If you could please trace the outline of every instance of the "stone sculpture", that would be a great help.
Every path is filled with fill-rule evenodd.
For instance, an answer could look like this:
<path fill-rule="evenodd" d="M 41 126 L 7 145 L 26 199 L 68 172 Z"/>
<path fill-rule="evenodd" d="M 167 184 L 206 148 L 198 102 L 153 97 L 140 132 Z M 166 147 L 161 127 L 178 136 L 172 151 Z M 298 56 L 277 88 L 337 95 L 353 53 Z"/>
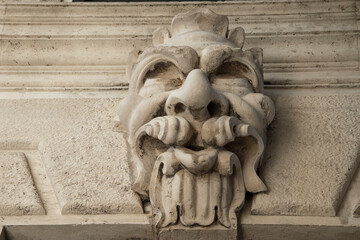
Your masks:
<path fill-rule="evenodd" d="M 129 88 L 129 96 L 123 99 L 119 107 L 119 119 L 128 133 L 132 153 L 137 165 L 137 178 L 132 188 L 145 200 L 149 199 L 154 210 L 158 217 L 156 225 L 163 227 L 180 222 L 186 226 L 196 225 L 208 226 L 217 221 L 225 227 L 236 227 L 236 218 L 235 211 L 243 206 L 246 190 L 253 193 L 265 191 L 266 187 L 256 173 L 258 167 L 261 163 L 266 137 L 266 129 L 274 117 L 274 108 L 272 100 L 263 94 L 262 49 L 241 50 L 245 39 L 244 31 L 241 27 L 228 31 L 228 18 L 206 9 L 195 9 L 186 13 L 174 16 L 170 31 L 165 28 L 159 28 L 154 32 L 153 41 L 154 46 L 144 51 L 133 51 L 130 55 L 128 68 Z"/>

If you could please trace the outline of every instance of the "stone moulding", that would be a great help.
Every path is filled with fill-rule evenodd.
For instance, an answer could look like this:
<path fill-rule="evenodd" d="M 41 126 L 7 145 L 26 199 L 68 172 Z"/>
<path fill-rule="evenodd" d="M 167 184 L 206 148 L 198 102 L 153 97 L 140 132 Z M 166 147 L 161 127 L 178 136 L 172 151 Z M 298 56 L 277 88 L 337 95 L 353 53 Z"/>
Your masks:
<path fill-rule="evenodd" d="M 262 49 L 241 50 L 245 39 L 244 30 L 240 27 L 228 31 L 228 18 L 206 9 L 194 9 L 174 17 L 170 30 L 164 27 L 156 29 L 153 36 L 154 47 L 141 51 L 135 50 L 130 54 L 127 72 L 129 83 L 129 94 L 120 104 L 118 112 L 120 121 L 129 134 L 129 141 L 133 155 L 137 164 L 137 177 L 132 189 L 146 201 L 150 200 L 153 209 L 157 216 L 156 224 L 159 228 L 174 224 L 208 226 L 217 222 L 228 228 L 237 228 L 237 222 L 235 212 L 243 206 L 246 190 L 253 193 L 266 191 L 266 186 L 258 176 L 256 171 L 261 162 L 266 140 L 266 129 L 274 117 L 275 110 L 272 100 L 263 94 Z"/>
<path fill-rule="evenodd" d="M 144 49 L 152 45 L 151 34 L 155 26 L 169 25 L 173 16 L 178 13 L 187 11 L 200 4 L 195 2 L 179 2 L 85 3 L 46 3 L 42 2 L 24 3 L 10 0 L 6 3 L 0 2 L 0 21 L 2 52 L 0 60 L 0 89 L 16 89 L 20 87 L 31 91 L 48 89 L 58 91 L 65 87 L 84 91 L 95 90 L 127 90 L 128 86 L 125 75 L 128 49 L 136 46 Z M 288 88 L 328 84 L 332 86 L 338 84 L 354 85 L 359 83 L 358 52 L 353 50 L 358 48 L 358 24 L 356 1 L 352 0 L 331 1 L 313 0 L 256 1 L 223 1 L 200 3 L 220 14 L 229 15 L 229 23 L 232 28 L 242 26 L 246 32 L 246 48 L 259 47 L 264 48 L 264 75 L 267 83 L 265 87 L 272 89 L 276 87 Z"/>

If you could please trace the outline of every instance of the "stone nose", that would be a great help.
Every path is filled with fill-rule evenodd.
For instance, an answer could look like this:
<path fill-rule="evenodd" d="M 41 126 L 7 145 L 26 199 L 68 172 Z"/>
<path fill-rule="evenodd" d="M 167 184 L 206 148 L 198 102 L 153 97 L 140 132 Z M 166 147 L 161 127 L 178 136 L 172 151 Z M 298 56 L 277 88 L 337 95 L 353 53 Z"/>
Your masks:
<path fill-rule="evenodd" d="M 223 115 L 228 108 L 228 104 L 223 97 L 212 88 L 208 78 L 206 74 L 202 70 L 198 69 L 194 69 L 189 73 L 182 86 L 178 89 L 172 92 L 169 96 L 166 102 L 165 106 L 165 110 L 168 115 L 179 115 L 183 116 L 189 120 L 205 121 L 206 120 L 213 116 Z"/>

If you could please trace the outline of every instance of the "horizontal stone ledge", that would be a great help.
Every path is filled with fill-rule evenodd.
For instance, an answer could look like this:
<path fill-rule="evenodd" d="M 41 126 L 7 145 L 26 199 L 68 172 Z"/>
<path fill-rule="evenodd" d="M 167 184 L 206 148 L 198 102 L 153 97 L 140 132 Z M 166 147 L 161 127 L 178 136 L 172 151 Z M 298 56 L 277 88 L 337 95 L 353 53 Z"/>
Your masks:
<path fill-rule="evenodd" d="M 70 225 L 75 224 L 80 224 L 84 225 L 89 224 L 130 224 L 149 225 L 150 223 L 148 215 L 144 214 L 106 214 L 102 215 L 58 215 L 34 216 L 0 216 L 0 226 L 17 225 L 61 225 L 66 224 Z"/>
<path fill-rule="evenodd" d="M 29 225 L 22 226 L 16 225 L 3 227 L 8 237 L 13 240 L 23 240 L 25 235 L 31 239 L 48 240 L 59 240 L 68 239 L 77 240 L 88 239 L 107 240 L 112 239 L 127 240 L 134 239 L 149 240 L 154 239 L 155 233 L 148 226 L 112 224 L 90 224 L 88 225 L 38 225 L 33 226 Z M 251 225 L 243 224 L 239 232 L 243 235 L 240 239 L 247 240 L 260 240 L 264 239 L 271 240 L 301 240 L 305 239 L 310 240 L 318 240 L 320 235 L 328 240 L 337 240 L 341 239 L 352 240 L 358 240 L 359 227 L 329 226 L 289 225 L 285 224 L 267 225 Z M 173 229 L 168 232 L 164 231 L 160 233 L 159 240 L 165 240 L 170 239 L 174 240 L 195 239 L 200 236 L 200 239 L 216 240 L 219 239 L 235 239 L 230 236 L 236 235 L 236 230 L 216 229 L 211 228 L 207 229 L 201 229 L 192 228 L 188 229 Z"/>
<path fill-rule="evenodd" d="M 302 216 L 275 216 L 255 215 L 251 215 L 250 204 L 246 203 L 241 215 L 241 224 L 240 231 L 244 240 L 260 240 L 264 239 L 271 240 L 305 240 L 303 239 L 312 240 L 324 239 L 329 240 L 337 240 L 341 239 L 352 240 L 357 240 L 360 233 L 360 219 L 354 218 L 349 218 L 346 222 L 338 216 L 334 217 Z"/>
<path fill-rule="evenodd" d="M 354 227 L 358 227 L 360 232 L 360 218 L 349 218 L 347 222 L 348 223 L 344 223 L 343 219 L 337 216 L 333 217 L 311 216 L 297 216 L 275 215 L 251 215 L 251 206 L 249 202 L 246 202 L 245 206 L 241 213 L 241 225 L 263 225 L 267 226 L 284 225 L 307 226 L 331 226 L 336 227 L 334 226 L 342 227 L 347 226 Z"/>
<path fill-rule="evenodd" d="M 3 224 L 7 237 L 11 239 L 18 240 L 26 239 L 57 240 L 70 239 L 74 240 L 91 239 L 153 239 L 154 233 L 150 222 L 147 215 L 141 214 L 135 215 L 128 214 L 130 215 L 108 215 L 86 216 L 79 216 L 75 215 L 71 216 L 53 216 L 39 217 L 35 216 L 31 218 L 23 217 L 15 218 L 1 217 L 0 224 Z"/>
<path fill-rule="evenodd" d="M 241 231 L 243 235 L 243 240 L 288 240 L 288 239 L 295 240 L 317 240 L 321 239 L 332 240 L 358 240 L 358 236 L 360 235 L 360 231 L 358 226 L 326 226 L 310 225 L 290 226 L 284 223 L 284 224 L 259 225 L 251 224 L 249 225 L 245 224 L 241 226 Z"/>
<path fill-rule="evenodd" d="M 3 217 L 1 223 L 4 227 L 8 236 L 12 237 L 11 239 L 20 239 L 24 236 L 36 237 L 36 239 L 48 239 L 50 233 L 55 240 L 66 239 L 63 237 L 71 237 L 71 239 L 83 239 L 90 236 L 94 239 L 112 239 L 116 237 L 123 239 L 134 237 L 149 239 L 154 239 L 154 233 L 148 216 L 144 214 L 139 214 L 135 215 L 108 215 L 86 216 L 82 215 L 62 216 L 57 216 L 9 217 Z M 317 240 L 320 235 L 325 236 L 327 240 L 338 240 L 340 235 L 348 240 L 355 240 L 360 232 L 359 221 L 344 225 L 338 217 L 305 217 L 283 216 L 250 216 L 247 208 L 243 210 L 241 218 L 241 225 L 239 233 L 243 237 L 240 239 L 249 240 L 263 239 L 264 235 L 268 240 L 286 240 L 290 238 L 295 240 L 306 239 L 313 240 Z M 215 234 L 226 230 L 214 226 L 207 230 L 200 227 L 194 227 L 190 229 L 186 229 L 182 227 L 173 227 L 162 232 L 161 236 L 165 237 L 169 235 L 176 237 L 195 234 L 196 236 L 210 233 Z"/>
<path fill-rule="evenodd" d="M 35 34 L 38 29 L 39 31 L 39 26 L 35 26 L 37 29 L 31 32 L 25 33 L 20 29 L 21 34 L 0 34 L 3 40 L 72 40 L 80 40 L 84 39 L 89 40 L 116 39 L 122 40 L 133 39 L 147 40 L 152 39 L 152 31 L 159 26 L 152 26 L 151 30 L 146 34 L 140 34 L 138 33 L 149 29 L 144 29 L 143 27 L 131 26 L 133 32 L 137 27 L 139 31 L 135 33 L 117 28 L 119 31 L 116 35 L 101 33 L 80 33 L 82 32 L 74 34 L 49 34 L 50 31 L 39 33 L 41 34 Z M 266 32 L 259 30 L 247 32 L 246 30 L 246 35 L 247 39 L 251 39 L 265 37 L 269 38 L 286 37 L 292 36 L 293 37 L 310 37 L 315 35 L 318 36 L 330 36 L 328 37 L 337 36 L 358 36 L 360 32 L 356 30 L 343 28 L 342 24 L 339 29 L 335 29 L 331 31 L 326 30 L 326 31 L 319 30 L 297 31 L 299 30 L 290 29 L 290 31 L 285 31 L 279 28 L 279 29 L 270 32 Z M 100 26 L 95 26 L 96 30 L 98 30 Z M 8 29 L 5 27 L 3 33 Z M 171 25 L 166 25 L 168 28 Z M 241 25 L 243 27 L 245 26 Z"/>
<path fill-rule="evenodd" d="M 90 99 L 112 98 L 121 99 L 125 97 L 128 91 L 126 90 L 103 89 L 99 90 L 98 88 L 90 89 L 73 89 L 59 88 L 55 89 L 51 88 L 29 88 L 19 89 L 17 90 L 0 88 L 0 99 L 55 99 L 77 99 L 81 98 Z M 6 148 L 14 148 L 20 144 L 20 146 L 33 146 L 35 149 L 39 143 L 35 143 L 27 142 L 21 143 L 14 142 L 16 143 L 9 143 Z M 5 148 L 0 143 L 0 150 Z"/>
<path fill-rule="evenodd" d="M 360 71 L 358 70 L 348 71 L 329 70 L 325 71 L 316 71 L 310 72 L 312 71 L 284 72 L 276 72 L 264 73 L 264 77 L 265 85 L 271 86 L 272 85 L 288 86 L 299 85 L 313 85 L 326 84 L 330 85 L 335 84 L 333 85 L 340 84 L 356 84 L 360 82 Z"/>
<path fill-rule="evenodd" d="M 104 88 L 96 87 L 70 87 L 66 88 L 62 87 L 17 87 L 0 87 L 0 99 L 45 99 L 78 98 L 116 98 L 123 99 L 128 93 L 128 87 L 102 87 Z M 349 84 L 304 84 L 282 85 L 264 85 L 265 91 L 269 94 L 275 91 L 280 90 L 291 91 L 296 90 L 299 94 L 303 94 L 304 92 L 311 92 L 315 89 L 317 90 L 326 89 L 327 91 L 340 89 L 344 95 L 346 90 L 357 91 L 360 87 L 360 83 L 353 83 Z"/>
<path fill-rule="evenodd" d="M 127 88 L 128 84 L 124 73 L 118 73 L 103 71 L 95 72 L 91 71 L 87 72 L 49 72 L 45 71 L 41 72 L 25 72 L 9 73 L 0 73 L 1 78 L 0 83 L 0 87 L 8 87 L 12 88 L 25 87 L 57 87 L 68 88 L 66 87 L 75 88 L 91 88 L 95 87 L 99 89 L 104 88 L 111 88 L 120 89 Z"/>
<path fill-rule="evenodd" d="M 187 11 L 195 7 L 199 7 L 216 8 L 219 14 L 230 15 L 260 15 L 265 12 L 269 14 L 292 14 L 340 12 L 352 12 L 356 11 L 355 6 L 356 2 L 354 0 L 336 1 L 308 0 L 295 1 L 285 0 L 267 2 L 267 1 L 256 0 L 254 1 L 239 1 L 217 2 L 154 2 L 120 3 L 32 3 L 28 4 L 18 3 L 9 3 L 1 4 L 0 7 L 6 8 L 6 15 L 27 16 L 27 15 L 44 16 L 50 16 L 54 14 L 65 16 L 110 16 L 116 14 L 122 16 L 140 15 L 149 16 L 172 16 L 178 13 Z M 151 6 L 152 11 L 145 11 Z M 169 8 L 165 12 L 164 8 Z"/>
<path fill-rule="evenodd" d="M 63 87 L 50 86 L 28 87 L 23 86 L 13 87 L 0 87 L 1 99 L 8 93 L 10 94 L 18 92 L 22 95 L 28 92 L 60 92 L 58 93 L 65 92 L 63 93 L 69 92 L 80 93 L 85 92 L 93 94 L 99 94 L 101 95 L 105 92 L 128 92 L 128 85 L 122 85 L 124 86 L 102 87 L 81 86 L 73 87 L 75 86 Z M 281 79 L 287 84 L 283 84 L 282 82 L 277 82 L 273 81 L 272 84 L 266 82 L 264 86 L 265 89 L 275 89 L 279 88 L 284 89 L 294 89 L 327 88 L 360 88 L 359 77 L 352 77 L 342 82 L 338 78 L 333 78 L 332 81 L 322 81 L 323 79 L 319 77 L 318 79 L 312 79 L 314 80 L 318 80 L 317 82 L 297 81 L 289 82 L 288 78 Z"/>
<path fill-rule="evenodd" d="M 140 36 L 116 38 L 81 38 L 77 37 L 63 38 L 47 38 L 43 36 L 40 38 L 2 38 L 0 41 L 0 47 L 2 51 L 2 57 L 0 60 L 0 66 L 24 66 L 43 65 L 53 66 L 72 65 L 76 66 L 87 65 L 125 65 L 130 51 L 135 48 L 142 49 L 149 48 L 152 44 L 152 39 L 149 37 Z M 311 62 L 328 62 L 359 61 L 358 50 L 358 33 L 350 33 L 348 34 L 322 35 L 310 34 L 305 36 L 288 35 L 285 37 L 280 35 L 271 37 L 261 36 L 247 38 L 245 42 L 244 49 L 259 47 L 264 50 L 264 63 Z"/>
<path fill-rule="evenodd" d="M 56 16 L 52 18 L 22 17 L 7 17 L 0 18 L 0 25 L 4 25 L 0 35 L 4 38 L 60 38 L 79 38 L 83 37 L 90 38 L 110 38 L 143 37 L 141 38 L 151 37 L 153 31 L 159 26 L 170 26 L 172 17 L 140 17 L 136 16 L 128 17 L 119 17 L 115 16 L 108 18 L 80 17 L 73 18 L 65 17 L 60 17 Z M 252 17 L 235 16 L 229 18 L 230 29 L 241 26 L 245 29 L 246 37 L 268 36 L 267 37 L 290 34 L 299 36 L 313 34 L 322 35 L 345 34 L 355 34 L 358 30 L 356 26 L 356 15 L 349 13 L 338 13 L 336 14 L 322 14 L 314 16 L 312 15 L 290 15 L 285 17 L 282 15 L 267 15 Z"/>
<path fill-rule="evenodd" d="M 125 90 L 129 88 L 124 65 L 109 65 L 103 66 L 95 65 L 93 66 L 85 65 L 83 66 L 0 66 L 0 90 L 8 90 L 31 89 L 46 90 L 44 89 L 62 90 L 71 89 L 99 91 L 108 90 Z M 360 72 L 356 62 L 347 61 L 349 62 L 323 62 L 301 63 L 272 63 L 264 64 L 264 71 L 265 85 L 279 85 L 284 86 L 322 84 L 352 84 L 360 82 Z"/>
<path fill-rule="evenodd" d="M 25 65 L 26 66 L 10 65 L 4 65 L 0 67 L 0 74 L 25 74 L 48 73 L 73 73 L 80 74 L 84 73 L 88 74 L 95 73 L 114 73 L 122 75 L 126 74 L 126 65 L 56 65 L 52 66 L 36 65 L 31 66 Z M 354 70 L 359 68 L 357 61 L 330 62 L 322 61 L 317 62 L 295 62 L 273 63 L 263 63 L 265 73 L 266 72 L 297 72 L 299 71 L 304 72 L 308 71 L 312 72 L 314 71 L 335 70 L 337 71 Z"/>
<path fill-rule="evenodd" d="M 49 24 L 61 25 L 65 23 L 68 23 L 72 25 L 85 25 L 94 23 L 99 24 L 122 24 L 126 25 L 130 23 L 137 25 L 143 25 L 147 26 L 153 23 L 158 23 L 163 24 L 167 22 L 171 23 L 173 17 L 172 15 L 150 16 L 138 15 L 122 16 L 117 12 L 110 16 L 96 16 L 92 15 L 87 16 L 71 15 L 65 18 L 60 15 L 54 15 L 42 17 L 38 15 L 19 15 L 11 15 L 7 14 L 1 16 L 0 21 L 2 23 L 23 24 L 28 23 L 29 25 L 34 24 L 44 25 Z M 330 19 L 343 21 L 350 20 L 358 20 L 353 11 L 343 12 L 336 12 L 304 13 L 273 14 L 265 12 L 261 15 L 250 12 L 247 14 L 241 14 L 238 12 L 231 15 L 227 15 L 230 24 L 240 23 L 238 22 L 247 23 L 252 23 L 256 22 L 258 23 L 281 22 L 285 23 L 288 22 L 295 22 L 299 21 L 308 22 L 314 20 L 322 22 Z M 337 24 L 337 21 L 332 24 Z"/>

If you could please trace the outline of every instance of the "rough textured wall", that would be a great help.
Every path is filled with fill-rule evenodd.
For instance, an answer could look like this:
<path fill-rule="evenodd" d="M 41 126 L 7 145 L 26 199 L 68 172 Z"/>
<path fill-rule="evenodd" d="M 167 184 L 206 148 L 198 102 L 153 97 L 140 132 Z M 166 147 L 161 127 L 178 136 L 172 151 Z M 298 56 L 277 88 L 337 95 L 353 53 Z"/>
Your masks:
<path fill-rule="evenodd" d="M 295 231 L 300 239 L 322 236 L 328 239 L 339 239 L 339 232 L 346 239 L 354 239 L 359 232 L 359 218 L 354 218 L 354 212 L 359 215 L 360 189 L 358 178 L 360 132 L 359 30 L 359 2 L 354 0 L 332 1 L 265 1 L 177 3 L 0 3 L 0 180 L 1 197 L 0 202 L 0 225 L 22 225 L 7 231 L 15 240 L 22 226 L 39 222 L 51 224 L 65 223 L 107 222 L 87 215 L 112 214 L 143 214 L 139 198 L 130 190 L 134 177 L 134 166 L 128 159 L 128 149 L 114 119 L 116 106 L 126 94 L 128 85 L 125 74 L 128 53 L 135 47 L 142 49 L 151 45 L 151 33 L 157 26 L 169 26 L 173 15 L 198 7 L 205 6 L 220 14 L 229 15 L 231 28 L 242 25 L 247 37 L 244 48 L 259 47 L 264 48 L 264 65 L 265 89 L 275 102 L 276 117 L 270 128 L 266 153 L 260 175 L 269 188 L 267 193 L 257 195 L 248 201 L 242 214 L 243 232 L 246 239 L 264 239 L 260 229 L 285 239 Z M 149 221 L 134 217 L 141 220 L 120 220 L 136 226 L 150 226 Z M 40 215 L 23 221 L 8 216 L 20 214 Z M 87 220 L 73 220 L 69 214 L 85 215 Z M 148 238 L 152 233 L 144 231 L 139 234 Z M 40 234 L 44 231 L 30 231 Z"/>

